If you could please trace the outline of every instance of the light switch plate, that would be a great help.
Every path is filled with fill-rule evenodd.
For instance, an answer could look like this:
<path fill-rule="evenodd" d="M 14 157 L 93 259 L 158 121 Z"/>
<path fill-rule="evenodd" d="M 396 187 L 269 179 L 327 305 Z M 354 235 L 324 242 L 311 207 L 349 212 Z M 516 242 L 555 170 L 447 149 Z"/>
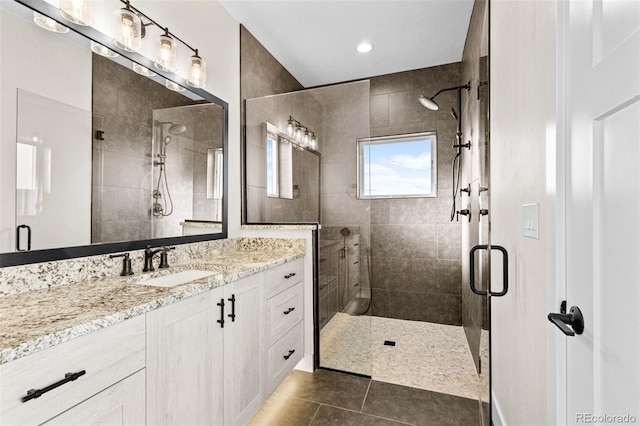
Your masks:
<path fill-rule="evenodd" d="M 539 234 L 538 203 L 528 204 L 522 206 L 522 235 L 530 238 L 539 239 Z"/>

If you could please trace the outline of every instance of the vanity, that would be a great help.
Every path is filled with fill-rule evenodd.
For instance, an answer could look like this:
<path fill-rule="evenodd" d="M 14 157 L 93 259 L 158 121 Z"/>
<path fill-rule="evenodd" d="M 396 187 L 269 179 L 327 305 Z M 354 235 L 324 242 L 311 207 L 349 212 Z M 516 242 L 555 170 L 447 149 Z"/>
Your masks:
<path fill-rule="evenodd" d="M 251 249 L 255 242 L 243 242 L 245 247 L 172 265 L 169 270 L 128 277 L 112 277 L 28 292 L 0 298 L 0 328 L 7 331 L 0 339 L 0 424 L 188 424 L 241 425 L 246 423 L 276 387 L 304 356 L 304 245 L 294 240 L 264 238 L 262 249 Z M 211 275 L 176 284 L 165 278 L 197 270 Z M 12 319 L 12 309 L 18 317 Z"/>

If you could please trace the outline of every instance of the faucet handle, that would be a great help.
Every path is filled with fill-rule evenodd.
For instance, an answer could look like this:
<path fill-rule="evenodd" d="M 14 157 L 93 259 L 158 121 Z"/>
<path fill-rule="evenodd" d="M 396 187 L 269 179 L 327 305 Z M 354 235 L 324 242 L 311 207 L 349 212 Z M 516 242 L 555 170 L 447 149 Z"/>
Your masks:
<path fill-rule="evenodd" d="M 122 271 L 120 275 L 123 276 L 133 275 L 134 274 L 129 253 L 121 253 L 123 254 L 113 255 L 108 256 L 111 258 L 123 257 L 123 266 Z"/>
<path fill-rule="evenodd" d="M 163 269 L 165 268 L 169 268 L 170 266 L 168 262 L 168 252 L 175 249 L 175 247 L 170 247 L 164 246 L 160 254 L 160 262 L 158 267 Z"/>

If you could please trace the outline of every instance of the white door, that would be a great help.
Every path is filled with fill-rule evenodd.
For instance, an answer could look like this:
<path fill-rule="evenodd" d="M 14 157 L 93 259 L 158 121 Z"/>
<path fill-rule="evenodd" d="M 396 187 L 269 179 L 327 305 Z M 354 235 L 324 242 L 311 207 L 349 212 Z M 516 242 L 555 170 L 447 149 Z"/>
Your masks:
<path fill-rule="evenodd" d="M 566 350 L 566 363 L 559 368 L 559 378 L 566 367 L 566 394 L 559 397 L 559 408 L 565 407 L 566 419 L 558 418 L 559 423 L 576 424 L 594 423 L 601 424 L 640 422 L 640 43 L 640 0 L 582 0 L 560 3 L 559 21 L 566 37 L 566 75 L 564 80 L 566 101 L 566 160 L 565 164 L 566 194 L 566 292 L 567 308 L 578 305 L 584 317 L 584 333 L 567 338 L 558 330 L 559 347 Z"/>

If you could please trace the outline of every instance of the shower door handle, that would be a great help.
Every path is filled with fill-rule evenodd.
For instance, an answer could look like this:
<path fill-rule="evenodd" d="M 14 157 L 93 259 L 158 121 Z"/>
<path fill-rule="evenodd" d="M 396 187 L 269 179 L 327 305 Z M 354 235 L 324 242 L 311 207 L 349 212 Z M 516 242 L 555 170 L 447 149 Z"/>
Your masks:
<path fill-rule="evenodd" d="M 488 290 L 478 290 L 475 286 L 475 252 L 479 250 L 487 250 L 489 245 L 476 245 L 470 249 L 470 286 L 473 293 L 483 296 L 487 296 L 490 292 Z M 503 291 L 496 293 L 491 292 L 490 295 L 493 297 L 500 297 L 506 295 L 508 288 L 508 253 L 504 247 L 496 245 L 491 245 L 491 250 L 499 250 L 503 255 Z"/>

